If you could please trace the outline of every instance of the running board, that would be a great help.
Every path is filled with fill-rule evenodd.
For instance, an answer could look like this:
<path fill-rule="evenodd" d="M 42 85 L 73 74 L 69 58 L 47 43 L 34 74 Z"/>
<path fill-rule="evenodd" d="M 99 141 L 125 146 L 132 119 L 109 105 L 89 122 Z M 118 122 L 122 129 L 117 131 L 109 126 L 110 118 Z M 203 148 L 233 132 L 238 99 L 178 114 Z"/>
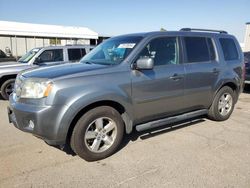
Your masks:
<path fill-rule="evenodd" d="M 165 125 L 172 123 L 178 122 L 184 120 L 193 118 L 199 116 L 204 115 L 208 113 L 208 110 L 206 109 L 201 109 L 203 110 L 199 110 L 183 114 L 166 118 L 149 122 L 142 124 L 137 125 L 136 128 L 137 131 L 143 131 L 145 130 L 154 128 Z"/>

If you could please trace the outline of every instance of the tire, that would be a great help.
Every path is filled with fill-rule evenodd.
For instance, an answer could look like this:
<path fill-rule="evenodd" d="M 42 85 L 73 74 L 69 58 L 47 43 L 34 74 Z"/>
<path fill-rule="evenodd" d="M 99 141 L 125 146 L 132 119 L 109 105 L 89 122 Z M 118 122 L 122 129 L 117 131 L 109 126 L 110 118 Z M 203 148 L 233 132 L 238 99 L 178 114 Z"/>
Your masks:
<path fill-rule="evenodd" d="M 76 154 L 87 161 L 94 161 L 98 160 L 103 159 L 113 154 L 118 148 L 122 140 L 124 132 L 124 123 L 122 119 L 120 114 L 114 108 L 107 106 L 102 106 L 93 109 L 84 114 L 78 121 L 75 126 L 71 138 L 70 143 L 72 148 Z"/>
<path fill-rule="evenodd" d="M 9 99 L 9 95 L 13 92 L 14 87 L 15 79 L 11 79 L 7 80 L 2 84 L 1 89 L 1 94 L 4 100 L 8 100 Z"/>
<path fill-rule="evenodd" d="M 210 108 L 209 109 L 208 116 L 211 120 L 218 121 L 224 121 L 228 119 L 231 115 L 234 109 L 236 98 L 235 92 L 229 87 L 227 86 L 225 86 L 221 88 L 216 95 L 212 104 Z M 231 101 L 230 99 L 231 96 Z"/>

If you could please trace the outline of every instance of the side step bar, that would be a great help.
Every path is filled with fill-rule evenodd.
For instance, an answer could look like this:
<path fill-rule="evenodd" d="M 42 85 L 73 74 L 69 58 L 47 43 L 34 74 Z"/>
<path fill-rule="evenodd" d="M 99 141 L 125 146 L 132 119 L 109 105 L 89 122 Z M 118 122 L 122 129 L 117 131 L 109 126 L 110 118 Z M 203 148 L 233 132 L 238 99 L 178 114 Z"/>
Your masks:
<path fill-rule="evenodd" d="M 136 128 L 137 131 L 142 131 L 154 128 L 176 122 L 192 118 L 199 116 L 204 115 L 208 113 L 208 110 L 206 109 L 201 109 L 203 110 L 199 110 L 183 114 L 166 118 L 149 122 L 142 124 L 137 125 Z"/>

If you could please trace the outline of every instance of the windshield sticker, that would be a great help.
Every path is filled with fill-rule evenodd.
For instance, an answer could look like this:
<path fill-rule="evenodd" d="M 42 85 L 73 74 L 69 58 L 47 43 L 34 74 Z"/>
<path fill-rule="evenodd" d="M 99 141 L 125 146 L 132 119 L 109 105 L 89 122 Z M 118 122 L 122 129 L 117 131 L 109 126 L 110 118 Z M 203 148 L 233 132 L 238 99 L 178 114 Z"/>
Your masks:
<path fill-rule="evenodd" d="M 116 48 L 135 48 L 133 47 L 137 44 L 133 43 L 123 43 L 125 44 L 121 44 Z"/>

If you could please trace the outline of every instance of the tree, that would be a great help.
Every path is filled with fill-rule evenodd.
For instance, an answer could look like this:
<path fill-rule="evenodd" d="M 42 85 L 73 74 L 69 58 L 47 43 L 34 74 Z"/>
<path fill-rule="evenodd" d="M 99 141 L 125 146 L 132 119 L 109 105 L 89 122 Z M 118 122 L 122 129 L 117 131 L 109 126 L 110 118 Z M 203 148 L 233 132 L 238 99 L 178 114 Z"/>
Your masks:
<path fill-rule="evenodd" d="M 162 28 L 160 28 L 160 31 L 168 31 L 166 29 Z"/>

